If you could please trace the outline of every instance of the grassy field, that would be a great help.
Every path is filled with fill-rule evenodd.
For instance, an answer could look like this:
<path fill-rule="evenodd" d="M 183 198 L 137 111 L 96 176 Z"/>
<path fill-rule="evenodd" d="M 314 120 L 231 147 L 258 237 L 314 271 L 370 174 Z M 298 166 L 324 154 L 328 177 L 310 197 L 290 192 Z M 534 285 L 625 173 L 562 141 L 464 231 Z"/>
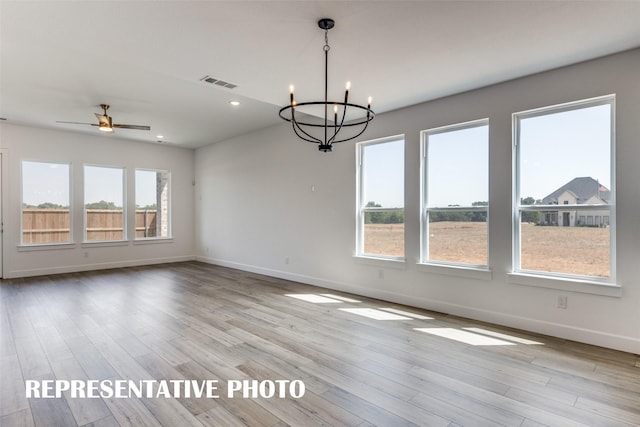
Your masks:
<path fill-rule="evenodd" d="M 522 228 L 521 259 L 523 269 L 608 277 L 610 273 L 610 260 L 609 245 L 610 233 L 608 228 L 567 227 L 546 227 L 523 223 Z M 486 223 L 474 222 L 438 222 L 430 224 L 430 238 L 429 257 L 434 260 L 460 262 L 475 264 L 487 264 L 486 248 L 487 236 Z M 404 256 L 404 224 L 367 224 L 365 234 L 365 253 Z"/>

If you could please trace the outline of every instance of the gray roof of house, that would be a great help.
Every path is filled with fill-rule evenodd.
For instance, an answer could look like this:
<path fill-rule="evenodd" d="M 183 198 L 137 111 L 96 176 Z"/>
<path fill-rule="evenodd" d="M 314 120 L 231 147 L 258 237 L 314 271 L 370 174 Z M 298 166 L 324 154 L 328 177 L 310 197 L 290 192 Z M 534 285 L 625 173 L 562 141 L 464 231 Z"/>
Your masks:
<path fill-rule="evenodd" d="M 579 204 L 584 203 L 593 196 L 599 197 L 604 202 L 608 204 L 610 199 L 610 191 L 596 180 L 590 177 L 577 177 L 548 195 L 542 199 L 542 204 L 558 204 L 558 198 L 563 192 L 568 191 L 572 192 L 577 198 L 577 203 Z"/>

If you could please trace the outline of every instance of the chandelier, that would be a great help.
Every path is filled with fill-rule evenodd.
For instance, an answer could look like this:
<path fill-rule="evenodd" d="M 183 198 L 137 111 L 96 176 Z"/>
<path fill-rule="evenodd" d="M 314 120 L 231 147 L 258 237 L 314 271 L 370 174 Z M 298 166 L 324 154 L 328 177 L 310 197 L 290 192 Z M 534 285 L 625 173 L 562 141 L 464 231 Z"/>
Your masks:
<path fill-rule="evenodd" d="M 376 115 L 371 108 L 371 97 L 369 97 L 367 106 L 350 103 L 349 98 L 350 82 L 347 82 L 343 101 L 328 101 L 328 55 L 330 48 L 328 41 L 328 30 L 333 28 L 335 24 L 334 19 L 324 18 L 318 21 L 318 26 L 325 31 L 325 43 L 324 48 L 325 60 L 324 101 L 303 102 L 297 103 L 294 98 L 294 86 L 290 85 L 290 103 L 279 110 L 279 116 L 286 121 L 291 122 L 294 133 L 302 140 L 318 144 L 319 150 L 324 152 L 332 151 L 333 144 L 354 139 L 361 135 Z M 348 109 L 350 114 L 356 113 L 359 118 L 345 120 Z M 333 119 L 329 115 L 330 109 L 333 114 Z"/>

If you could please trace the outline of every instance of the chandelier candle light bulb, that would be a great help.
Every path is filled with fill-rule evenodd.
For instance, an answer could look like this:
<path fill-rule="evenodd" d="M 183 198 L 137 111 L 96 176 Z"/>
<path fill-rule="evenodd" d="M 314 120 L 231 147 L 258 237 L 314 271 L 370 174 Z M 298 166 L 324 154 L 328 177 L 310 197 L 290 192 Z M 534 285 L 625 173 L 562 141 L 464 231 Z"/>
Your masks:
<path fill-rule="evenodd" d="M 351 82 L 347 81 L 345 87 L 344 101 L 328 101 L 328 55 L 330 48 L 328 41 L 328 30 L 333 28 L 335 23 L 332 19 L 324 18 L 318 21 L 318 25 L 325 33 L 325 44 L 323 48 L 325 58 L 324 101 L 303 102 L 297 103 L 294 97 L 294 86 L 290 85 L 290 103 L 280 109 L 279 116 L 284 120 L 291 123 L 294 133 L 302 140 L 318 144 L 319 150 L 325 152 L 333 150 L 333 144 L 352 140 L 362 135 L 376 114 L 371 109 L 371 96 L 369 98 L 367 107 L 349 102 L 349 92 L 351 88 Z M 330 121 L 329 108 L 333 104 L 333 122 Z M 312 108 L 322 107 L 322 113 Z M 353 119 L 353 112 L 361 116 Z M 340 119 L 337 114 L 341 108 Z M 347 117 L 347 109 L 351 113 Z"/>

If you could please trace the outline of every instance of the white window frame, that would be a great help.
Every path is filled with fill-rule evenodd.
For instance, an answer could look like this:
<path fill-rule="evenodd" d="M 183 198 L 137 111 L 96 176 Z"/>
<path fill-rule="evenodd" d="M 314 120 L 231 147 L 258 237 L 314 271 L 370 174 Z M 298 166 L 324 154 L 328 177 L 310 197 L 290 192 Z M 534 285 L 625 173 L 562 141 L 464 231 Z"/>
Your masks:
<path fill-rule="evenodd" d="M 398 207 L 378 208 L 365 206 L 368 202 L 365 198 L 365 184 L 364 169 L 365 155 L 365 147 L 399 141 L 403 141 L 403 146 L 406 150 L 406 141 L 404 133 L 392 136 L 356 143 L 356 186 L 357 192 L 356 196 L 357 200 L 356 207 L 356 257 L 405 262 L 405 256 L 399 256 L 379 254 L 364 253 L 364 237 L 365 215 L 369 212 L 382 212 L 402 210 L 406 216 L 405 207 Z M 406 228 L 405 235 L 403 240 L 405 245 L 405 254 L 406 256 Z"/>
<path fill-rule="evenodd" d="M 69 162 L 27 159 L 20 160 L 20 203 L 19 207 L 20 211 L 19 217 L 20 225 L 20 233 L 18 241 L 18 250 L 22 251 L 46 249 L 61 249 L 75 247 L 74 238 L 74 229 L 73 194 L 73 164 Z M 52 164 L 65 165 L 68 167 L 69 215 L 69 240 L 61 242 L 23 243 L 23 231 L 24 226 L 23 222 L 24 188 L 24 162 Z"/>
<path fill-rule="evenodd" d="M 171 170 L 167 169 L 141 168 L 134 168 L 134 224 L 133 226 L 134 244 L 150 243 L 171 240 L 173 239 L 172 230 L 172 223 L 173 219 L 172 210 L 172 200 L 173 196 L 172 183 L 172 174 Z M 168 176 L 168 187 L 167 210 L 168 215 L 167 232 L 167 236 L 139 237 L 135 236 L 136 232 L 135 215 L 137 208 L 136 202 L 137 198 L 135 187 L 137 180 L 136 174 L 138 171 L 145 172 L 166 173 Z M 159 210 L 161 206 L 157 206 L 157 210 Z"/>
<path fill-rule="evenodd" d="M 128 230 L 127 226 L 128 222 L 127 207 L 126 177 L 127 167 L 96 164 L 84 164 L 82 169 L 83 177 L 83 202 L 82 206 L 83 214 L 83 240 L 82 245 L 86 246 L 94 244 L 98 246 L 102 244 L 127 242 Z M 111 169 L 117 169 L 122 171 L 122 189 L 123 195 L 122 206 L 123 210 L 122 214 L 123 222 L 123 235 L 122 239 L 102 240 L 87 240 L 87 230 L 86 189 L 86 179 L 85 168 L 88 167 Z"/>
<path fill-rule="evenodd" d="M 421 131 L 421 197 L 420 204 L 421 208 L 420 223 L 420 263 L 426 265 L 444 266 L 448 267 L 487 271 L 489 270 L 490 261 L 489 246 L 489 229 L 490 225 L 489 218 L 489 205 L 485 206 L 437 206 L 429 207 L 428 194 L 429 185 L 428 178 L 428 144 L 429 136 L 462 130 L 485 126 L 489 129 L 489 118 L 475 120 L 433 128 Z M 487 259 L 487 264 L 475 264 L 460 262 L 453 262 L 441 260 L 432 260 L 428 258 L 429 250 L 429 212 L 485 212 L 487 219 L 487 245 L 486 249 Z M 487 141 L 487 150 L 489 150 L 489 141 Z M 487 176 L 487 185 L 489 185 L 489 176 Z M 489 188 L 487 188 L 487 194 L 489 194 Z"/>
<path fill-rule="evenodd" d="M 581 100 L 529 110 L 512 114 L 513 161 L 512 242 L 512 273 L 508 275 L 511 283 L 588 293 L 612 296 L 620 296 L 619 287 L 616 283 L 616 229 L 615 225 L 616 213 L 615 128 L 615 94 Z M 597 211 L 608 210 L 610 221 L 610 277 L 604 277 L 521 269 L 521 257 L 520 216 L 522 212 L 550 209 L 557 210 L 559 205 L 521 205 L 520 180 L 520 121 L 524 119 L 592 107 L 600 105 L 610 105 L 610 191 L 611 197 L 609 205 L 562 205 L 563 208 L 578 209 L 582 211 L 593 210 Z"/>

